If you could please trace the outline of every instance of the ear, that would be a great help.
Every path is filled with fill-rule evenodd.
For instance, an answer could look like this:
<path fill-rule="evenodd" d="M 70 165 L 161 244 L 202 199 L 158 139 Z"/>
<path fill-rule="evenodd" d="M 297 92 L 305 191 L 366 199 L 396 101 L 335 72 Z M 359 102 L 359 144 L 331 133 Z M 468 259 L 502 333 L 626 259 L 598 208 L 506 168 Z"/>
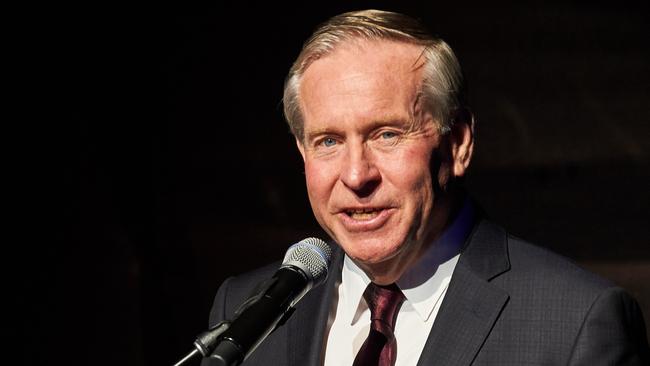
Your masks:
<path fill-rule="evenodd" d="M 470 112 L 466 118 L 456 121 L 451 130 L 449 138 L 452 161 L 452 167 L 451 171 L 454 177 L 462 177 L 469 166 L 473 152 L 474 142 L 474 119 Z"/>
<path fill-rule="evenodd" d="M 301 141 L 297 138 L 294 140 L 296 141 L 296 145 L 303 159 L 303 163 L 305 160 L 305 150 L 304 146 Z"/>

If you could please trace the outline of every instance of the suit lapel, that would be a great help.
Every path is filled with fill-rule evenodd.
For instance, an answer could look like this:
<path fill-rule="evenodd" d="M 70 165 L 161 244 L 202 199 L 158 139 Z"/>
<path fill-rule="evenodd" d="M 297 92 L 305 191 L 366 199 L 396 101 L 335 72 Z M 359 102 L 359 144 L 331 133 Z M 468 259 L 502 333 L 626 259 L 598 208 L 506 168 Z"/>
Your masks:
<path fill-rule="evenodd" d="M 490 280 L 509 269 L 509 262 L 507 254 L 507 242 L 505 232 L 498 227 L 485 221 L 480 221 L 462 252 L 429 337 L 417 366 L 423 366 L 433 363 L 441 365 L 469 365 L 474 359 L 498 318 L 509 297 L 505 291 L 491 284 Z"/>
<path fill-rule="evenodd" d="M 329 244 L 335 247 L 327 281 L 322 285 L 308 293 L 298 304 L 295 311 L 287 325 L 288 329 L 287 355 L 288 365 L 294 366 L 316 366 L 322 363 L 322 353 L 324 346 L 324 337 L 331 304 L 336 291 L 336 283 L 340 282 L 343 257 L 342 250 L 335 244 Z"/>

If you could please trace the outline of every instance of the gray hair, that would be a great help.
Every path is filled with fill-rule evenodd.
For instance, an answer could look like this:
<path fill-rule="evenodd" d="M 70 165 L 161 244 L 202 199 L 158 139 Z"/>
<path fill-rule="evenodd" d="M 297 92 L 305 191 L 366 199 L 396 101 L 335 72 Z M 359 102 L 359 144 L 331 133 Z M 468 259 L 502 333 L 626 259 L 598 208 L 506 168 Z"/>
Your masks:
<path fill-rule="evenodd" d="M 363 10 L 337 15 L 320 25 L 313 34 L 305 43 L 298 57 L 292 66 L 285 81 L 283 99 L 284 113 L 291 131 L 300 142 L 304 140 L 304 122 L 300 108 L 299 89 L 301 78 L 308 67 L 315 61 L 330 54 L 340 44 L 355 40 L 385 40 L 401 42 L 423 46 L 424 69 L 419 92 L 425 107 L 433 116 L 441 133 L 447 133 L 453 124 L 457 114 L 465 108 L 464 81 L 459 63 L 451 48 L 442 39 L 432 36 L 418 20 L 402 14 L 377 10 Z"/>

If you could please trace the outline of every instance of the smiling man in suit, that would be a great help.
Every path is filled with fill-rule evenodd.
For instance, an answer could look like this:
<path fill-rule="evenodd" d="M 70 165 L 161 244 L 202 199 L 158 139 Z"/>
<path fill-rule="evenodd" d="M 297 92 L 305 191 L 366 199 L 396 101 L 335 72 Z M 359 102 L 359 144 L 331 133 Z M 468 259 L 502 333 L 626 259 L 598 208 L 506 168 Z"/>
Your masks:
<path fill-rule="evenodd" d="M 369 10 L 338 15 L 320 26 L 306 43 L 286 78 L 284 98 L 285 114 L 304 162 L 307 188 L 313 214 L 338 247 L 327 283 L 307 294 L 285 325 L 277 329 L 243 364 L 248 365 L 523 365 L 594 365 L 647 365 L 648 352 L 643 319 L 636 302 L 619 288 L 556 255 L 509 235 L 504 229 L 486 220 L 466 195 L 460 184 L 473 156 L 474 120 L 465 102 L 461 69 L 452 50 L 445 42 L 430 35 L 417 20 L 397 13 Z M 229 318 L 258 282 L 271 276 L 277 264 L 226 281 L 219 289 L 211 315 L 211 324 Z"/>

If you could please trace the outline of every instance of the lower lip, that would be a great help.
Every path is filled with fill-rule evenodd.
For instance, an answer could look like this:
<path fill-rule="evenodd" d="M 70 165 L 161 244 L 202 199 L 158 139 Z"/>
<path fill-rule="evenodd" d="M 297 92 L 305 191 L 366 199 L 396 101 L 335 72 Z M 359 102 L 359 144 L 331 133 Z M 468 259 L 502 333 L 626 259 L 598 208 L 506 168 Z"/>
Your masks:
<path fill-rule="evenodd" d="M 355 233 L 373 231 L 383 227 L 393 213 L 395 209 L 382 209 L 378 214 L 378 215 L 368 220 L 358 220 L 351 217 L 347 214 L 343 212 L 338 214 L 340 220 L 345 229 L 349 232 Z"/>

